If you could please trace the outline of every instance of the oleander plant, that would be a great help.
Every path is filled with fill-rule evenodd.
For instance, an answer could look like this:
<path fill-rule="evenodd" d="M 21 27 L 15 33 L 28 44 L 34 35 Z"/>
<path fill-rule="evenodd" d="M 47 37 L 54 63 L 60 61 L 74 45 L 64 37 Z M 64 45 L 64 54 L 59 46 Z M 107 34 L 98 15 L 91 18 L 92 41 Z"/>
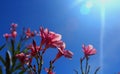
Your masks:
<path fill-rule="evenodd" d="M 18 34 L 17 30 L 18 25 L 14 23 L 12 23 L 10 28 L 10 32 L 3 34 L 3 36 L 6 42 L 1 45 L 0 46 L 0 52 L 6 51 L 5 52 L 5 56 L 1 55 L 0 56 L 0 74 L 26 74 L 24 73 L 31 74 L 42 74 L 42 71 L 45 71 L 46 73 L 47 74 L 57 74 L 54 69 L 58 67 L 54 67 L 54 63 L 57 62 L 58 59 L 60 59 L 60 57 L 64 56 L 65 58 L 72 59 L 73 53 L 72 51 L 66 49 L 66 45 L 64 41 L 62 41 L 62 36 L 60 34 L 53 32 L 46 28 L 40 27 L 38 32 L 37 30 L 31 31 L 30 28 L 23 28 L 23 29 L 21 33 L 22 34 Z M 90 74 L 91 65 L 90 67 L 89 63 L 89 60 L 91 56 L 96 54 L 96 49 L 91 45 L 89 45 L 87 46 L 83 44 L 82 47 L 84 56 L 77 61 L 80 62 L 80 68 L 81 72 L 80 74 Z M 45 53 L 47 53 L 47 50 L 52 48 L 58 51 L 52 60 L 44 60 Z M 49 67 L 45 67 L 42 65 L 46 64 L 47 61 L 49 63 Z M 100 68 L 99 66 L 95 71 L 94 74 L 98 74 L 97 73 Z M 39 41 L 34 38 L 39 37 L 40 40 Z M 78 74 L 78 71 L 75 70 L 75 73 Z M 31 62 L 35 61 L 34 62 L 34 63 Z M 85 66 L 82 65 L 85 64 Z"/>

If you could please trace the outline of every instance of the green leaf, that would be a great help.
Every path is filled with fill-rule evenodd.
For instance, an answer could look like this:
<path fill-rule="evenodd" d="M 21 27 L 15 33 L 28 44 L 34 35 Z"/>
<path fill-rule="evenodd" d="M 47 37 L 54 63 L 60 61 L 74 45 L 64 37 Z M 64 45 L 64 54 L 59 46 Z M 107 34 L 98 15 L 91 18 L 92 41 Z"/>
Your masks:
<path fill-rule="evenodd" d="M 22 69 L 23 70 L 18 73 L 20 74 L 25 74 L 25 73 L 28 69 L 29 68 L 24 68 L 24 70 Z"/>
<path fill-rule="evenodd" d="M 2 69 L 0 65 L 0 74 L 2 74 Z"/>
<path fill-rule="evenodd" d="M 17 46 L 17 50 L 20 51 L 21 46 L 21 42 L 19 42 Z"/>
<path fill-rule="evenodd" d="M 20 53 L 20 51 L 16 50 L 15 53 L 15 55 Z"/>
<path fill-rule="evenodd" d="M 4 45 L 0 46 L 0 50 L 2 50 L 5 46 L 7 44 L 2 44 Z"/>
<path fill-rule="evenodd" d="M 3 64 L 5 67 L 5 62 L 3 58 L 0 56 L 0 60 Z"/>
<path fill-rule="evenodd" d="M 15 49 L 14 51 L 15 48 L 14 45 L 14 41 L 15 40 L 11 39 L 11 51 L 14 56 Z"/>
<path fill-rule="evenodd" d="M 16 60 L 17 60 L 15 56 L 13 56 L 12 59 L 12 66 L 11 70 L 13 71 L 14 69 L 15 64 L 16 66 Z"/>
<path fill-rule="evenodd" d="M 22 66 L 20 62 L 15 68 L 15 70 L 21 69 L 19 68 Z"/>
<path fill-rule="evenodd" d="M 20 74 L 24 74 L 25 70 L 20 72 L 18 73 Z"/>
<path fill-rule="evenodd" d="M 9 69 L 10 67 L 11 61 L 12 63 L 11 59 L 11 55 L 9 51 L 7 51 L 6 54 L 6 68 Z"/>
<path fill-rule="evenodd" d="M 28 49 L 24 49 L 23 52 L 26 53 L 28 52 Z"/>

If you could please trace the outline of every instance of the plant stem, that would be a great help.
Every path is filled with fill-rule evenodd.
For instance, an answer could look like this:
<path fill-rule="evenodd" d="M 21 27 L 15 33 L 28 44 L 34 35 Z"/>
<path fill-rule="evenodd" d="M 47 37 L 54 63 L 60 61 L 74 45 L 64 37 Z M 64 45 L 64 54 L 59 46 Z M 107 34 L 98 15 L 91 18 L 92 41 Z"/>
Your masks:
<path fill-rule="evenodd" d="M 50 74 L 50 71 L 52 71 L 53 67 L 51 60 L 50 63 L 48 74 Z"/>
<path fill-rule="evenodd" d="M 39 71 L 40 73 L 38 74 L 40 74 L 42 69 L 43 59 L 41 55 L 40 58 L 40 66 Z"/>
<path fill-rule="evenodd" d="M 41 74 L 42 66 L 43 61 L 42 54 L 41 56 L 38 52 L 38 57 L 36 58 L 38 67 L 38 74 Z"/>
<path fill-rule="evenodd" d="M 39 72 L 40 67 L 39 63 L 38 58 L 36 58 L 38 67 L 38 74 L 40 74 L 40 70 Z"/>
<path fill-rule="evenodd" d="M 86 65 L 85 70 L 85 74 L 89 74 L 87 73 L 88 65 L 88 58 L 86 58 Z"/>
<path fill-rule="evenodd" d="M 80 59 L 80 65 L 81 73 L 84 74 L 83 69 L 82 63 L 84 59 L 84 57 Z"/>
<path fill-rule="evenodd" d="M 88 67 L 87 74 L 89 74 L 90 69 L 90 65 L 88 65 Z"/>

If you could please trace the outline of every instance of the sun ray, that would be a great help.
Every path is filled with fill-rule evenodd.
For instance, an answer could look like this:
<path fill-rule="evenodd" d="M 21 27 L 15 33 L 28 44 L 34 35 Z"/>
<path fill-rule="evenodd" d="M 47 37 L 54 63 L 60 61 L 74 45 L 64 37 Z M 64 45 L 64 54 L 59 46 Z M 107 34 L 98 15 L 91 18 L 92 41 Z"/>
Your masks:
<path fill-rule="evenodd" d="M 100 42 L 100 62 L 101 70 L 101 74 L 103 74 L 103 59 L 104 53 L 103 55 L 104 43 L 104 39 L 105 25 L 105 7 L 103 1 L 104 0 L 101 0 L 101 29 Z"/>

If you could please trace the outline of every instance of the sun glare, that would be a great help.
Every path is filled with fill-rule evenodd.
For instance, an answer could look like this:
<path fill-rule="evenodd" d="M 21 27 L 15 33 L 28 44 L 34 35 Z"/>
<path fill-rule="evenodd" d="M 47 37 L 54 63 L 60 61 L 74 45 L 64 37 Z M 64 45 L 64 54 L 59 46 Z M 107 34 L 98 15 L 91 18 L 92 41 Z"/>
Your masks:
<path fill-rule="evenodd" d="M 116 3 L 117 1 L 117 3 L 120 2 L 120 0 L 78 0 L 74 3 L 77 5 L 80 5 L 80 10 L 81 14 L 89 14 L 91 10 L 93 7 L 97 7 L 100 8 L 104 6 L 107 7 L 113 8 Z"/>
<path fill-rule="evenodd" d="M 88 1 L 87 3 L 86 1 L 86 6 L 87 8 L 91 8 L 93 5 L 94 4 L 90 1 Z"/>

